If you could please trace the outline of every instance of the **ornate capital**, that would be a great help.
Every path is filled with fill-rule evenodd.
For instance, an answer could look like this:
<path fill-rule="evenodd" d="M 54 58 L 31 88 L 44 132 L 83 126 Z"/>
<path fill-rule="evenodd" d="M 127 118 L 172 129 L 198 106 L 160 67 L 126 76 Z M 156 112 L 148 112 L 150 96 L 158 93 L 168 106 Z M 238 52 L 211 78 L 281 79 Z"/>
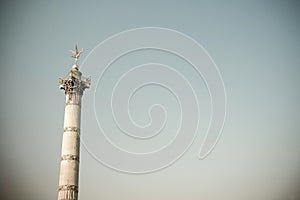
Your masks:
<path fill-rule="evenodd" d="M 82 95 L 85 89 L 90 87 L 90 78 L 88 78 L 82 77 L 82 73 L 76 69 L 72 69 L 67 76 L 59 81 L 59 88 L 65 90 L 65 93 L 68 94 L 72 94 L 74 93 Z"/>

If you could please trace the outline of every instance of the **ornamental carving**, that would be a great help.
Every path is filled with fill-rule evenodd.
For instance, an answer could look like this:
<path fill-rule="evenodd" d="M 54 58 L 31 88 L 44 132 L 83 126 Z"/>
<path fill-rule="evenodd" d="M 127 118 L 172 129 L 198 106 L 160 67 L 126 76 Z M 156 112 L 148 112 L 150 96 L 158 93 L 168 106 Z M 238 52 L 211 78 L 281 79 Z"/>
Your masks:
<path fill-rule="evenodd" d="M 90 87 L 90 78 L 88 78 L 82 77 L 82 73 L 76 69 L 72 69 L 69 73 L 65 78 L 59 80 L 59 88 L 65 91 L 66 94 L 74 94 L 74 93 L 82 95 L 85 89 Z"/>
<path fill-rule="evenodd" d="M 72 127 L 74 126 L 70 127 L 64 127 L 64 132 L 78 132 L 79 133 L 80 132 L 80 128 L 76 127 Z"/>
<path fill-rule="evenodd" d="M 78 186 L 74 185 L 63 185 L 59 186 L 59 191 L 71 190 L 77 192 L 78 192 Z"/>
<path fill-rule="evenodd" d="M 63 155 L 61 158 L 61 160 L 75 160 L 79 162 L 79 156 L 75 155 L 66 154 L 68 155 Z"/>

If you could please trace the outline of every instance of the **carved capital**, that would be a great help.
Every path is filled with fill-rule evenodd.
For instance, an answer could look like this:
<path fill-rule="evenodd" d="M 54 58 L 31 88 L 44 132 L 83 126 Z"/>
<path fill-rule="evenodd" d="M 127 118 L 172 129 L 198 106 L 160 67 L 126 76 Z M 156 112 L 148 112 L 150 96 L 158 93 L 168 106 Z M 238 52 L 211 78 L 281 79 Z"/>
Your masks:
<path fill-rule="evenodd" d="M 66 94 L 74 94 L 74 93 L 82 95 L 85 89 L 90 87 L 90 78 L 86 78 L 82 77 L 82 73 L 79 71 L 74 69 L 73 68 L 65 78 L 59 80 L 59 88 L 64 90 Z"/>

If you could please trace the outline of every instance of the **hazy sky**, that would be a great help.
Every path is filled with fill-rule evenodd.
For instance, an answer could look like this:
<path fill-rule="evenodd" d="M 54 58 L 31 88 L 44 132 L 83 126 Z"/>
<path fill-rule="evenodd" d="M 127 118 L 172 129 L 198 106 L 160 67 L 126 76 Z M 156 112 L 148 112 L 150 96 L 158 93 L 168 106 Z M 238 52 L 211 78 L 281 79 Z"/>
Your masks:
<path fill-rule="evenodd" d="M 81 150 L 79 199 L 112 199 L 179 200 L 184 199 L 227 200 L 274 200 L 285 199 L 290 200 L 299 198 L 297 191 L 300 185 L 300 136 L 299 132 L 300 110 L 300 67 L 300 28 L 299 13 L 300 5 L 295 1 L 117 1 L 80 2 L 76 1 L 50 2 L 26 1 L 16 1 L 1 4 L 0 20 L 1 48 L 0 60 L 1 122 L 0 154 L 1 158 L 0 187 L 0 199 L 25 200 L 39 199 L 48 200 L 57 198 L 58 183 L 65 95 L 58 87 L 58 80 L 67 74 L 73 63 L 69 50 L 76 44 L 86 49 L 79 63 L 79 66 L 93 48 L 110 36 L 129 29 L 153 26 L 173 29 L 188 35 L 204 46 L 217 65 L 223 78 L 227 94 L 227 116 L 221 139 L 213 151 L 205 160 L 198 160 L 197 154 L 208 125 L 209 115 L 209 97 L 202 79 L 198 77 L 188 64 L 169 54 L 152 50 L 138 52 L 116 62 L 108 73 L 107 79 L 112 81 L 124 72 L 141 63 L 158 62 L 166 63 L 181 71 L 195 88 L 197 96 L 200 100 L 201 119 L 198 133 L 195 142 L 182 158 L 169 167 L 154 173 L 139 175 L 126 174 L 115 171 L 99 163 L 82 146 Z M 116 143 L 126 149 L 134 151 L 147 151 L 156 149 L 170 139 L 178 122 L 176 102 L 172 96 L 168 95 L 160 88 L 150 87 L 135 96 L 137 104 L 132 106 L 132 117 L 139 124 L 147 124 L 147 110 L 152 101 L 163 101 L 168 109 L 171 122 L 167 125 L 163 137 L 150 144 L 134 142 L 125 139 L 112 124 L 108 107 L 101 100 L 111 97 L 107 94 L 113 89 L 109 87 L 102 89 L 97 84 L 99 74 L 90 72 L 88 68 L 84 66 L 81 71 L 92 78 L 92 87 L 85 91 L 82 107 L 82 133 L 84 138 L 92 138 L 99 133 L 92 104 L 93 96 L 96 91 L 96 107 L 95 112 Z M 96 146 L 102 142 L 94 140 L 92 144 Z"/>

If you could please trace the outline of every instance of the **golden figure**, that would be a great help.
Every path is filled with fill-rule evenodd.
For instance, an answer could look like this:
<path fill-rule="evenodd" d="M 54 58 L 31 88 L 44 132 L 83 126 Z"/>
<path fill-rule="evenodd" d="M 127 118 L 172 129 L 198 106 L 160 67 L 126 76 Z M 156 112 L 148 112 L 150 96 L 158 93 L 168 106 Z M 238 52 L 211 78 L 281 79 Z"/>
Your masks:
<path fill-rule="evenodd" d="M 80 56 L 83 51 L 83 47 L 81 51 L 78 50 L 77 45 L 75 47 L 75 50 L 70 50 L 74 55 L 70 57 L 76 58 L 75 59 L 75 65 L 78 66 L 77 63 Z"/>

